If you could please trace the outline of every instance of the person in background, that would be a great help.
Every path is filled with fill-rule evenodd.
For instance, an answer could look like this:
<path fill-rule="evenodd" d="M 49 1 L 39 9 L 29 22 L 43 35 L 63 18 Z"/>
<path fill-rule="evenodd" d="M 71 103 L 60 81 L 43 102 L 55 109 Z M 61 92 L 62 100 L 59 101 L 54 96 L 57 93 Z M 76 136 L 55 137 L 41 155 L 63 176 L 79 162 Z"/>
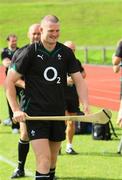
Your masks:
<path fill-rule="evenodd" d="M 113 56 L 112 57 L 113 71 L 116 73 L 120 72 L 120 70 L 122 67 L 122 40 L 121 40 L 117 43 L 117 47 L 115 52 Z M 120 104 L 119 110 L 118 114 L 117 123 L 121 128 L 122 126 L 122 97 L 120 97 Z M 120 91 L 120 96 L 121 96 L 122 91 L 121 93 Z"/>
<path fill-rule="evenodd" d="M 5 70 L 6 74 L 7 74 L 9 66 L 11 62 L 12 58 L 14 54 L 19 48 L 17 46 L 17 36 L 14 34 L 9 34 L 7 38 L 6 38 L 8 45 L 8 47 L 4 48 L 1 53 L 1 58 L 3 66 L 6 68 L 6 72 Z M 3 123 L 5 125 L 11 125 L 12 127 L 12 133 L 16 134 L 17 133 L 19 132 L 19 123 L 15 124 L 14 124 L 12 120 L 13 114 L 13 113 L 9 104 L 7 100 L 7 102 L 9 115 L 9 118 L 4 120 Z M 20 100 L 20 94 L 21 88 L 20 88 L 16 86 L 16 90 L 18 99 Z"/>
<path fill-rule="evenodd" d="M 18 166 L 15 170 L 11 177 L 12 179 L 22 177 L 26 176 L 25 175 L 25 171 L 24 169 L 27 156 L 27 155 L 29 151 L 29 139 L 27 131 L 26 124 L 25 122 L 20 122 L 20 139 L 18 143 Z M 17 51 L 14 58 L 18 56 L 21 51 L 29 46 L 30 44 L 35 43 L 40 41 L 41 37 L 40 28 L 40 24 L 33 24 L 29 27 L 28 34 L 29 35 L 27 35 L 29 39 L 30 43 L 25 46 L 21 49 Z M 23 92 L 21 93 L 22 97 L 21 95 L 21 101 L 24 100 L 25 96 L 24 90 L 25 88 L 25 83 L 23 78 L 23 82 L 19 80 L 16 82 L 18 82 L 18 86 L 22 87 L 23 88 Z"/>
<path fill-rule="evenodd" d="M 122 40 L 121 40 L 117 43 L 117 47 L 115 52 L 112 57 L 112 59 L 113 69 L 114 73 L 119 73 L 120 71 L 120 77 L 121 75 L 120 80 L 120 103 L 119 107 L 117 120 L 117 124 L 122 128 Z M 122 146 L 122 138 L 121 138 L 118 146 L 117 153 L 120 154 L 121 154 Z"/>
<path fill-rule="evenodd" d="M 67 73 L 70 74 L 76 86 L 78 92 L 79 98 L 83 105 L 84 112 L 89 113 L 88 92 L 87 87 L 84 80 L 81 75 L 80 70 L 75 57 L 71 49 L 58 42 L 60 31 L 60 24 L 59 20 L 56 16 L 52 15 L 46 15 L 41 21 L 41 42 L 33 44 L 29 46 L 21 52 L 17 58 L 13 59 L 10 70 L 8 72 L 5 84 L 6 94 L 12 109 L 15 121 L 20 122 L 25 121 L 26 117 L 26 113 L 31 116 L 57 116 L 55 115 L 64 116 L 65 114 L 65 107 L 66 103 L 65 98 L 65 90 L 67 83 Z M 35 157 L 36 161 L 36 165 L 35 180 L 55 180 L 55 173 L 57 158 L 61 144 L 61 143 L 65 138 L 65 121 L 39 121 L 34 120 L 30 121 L 26 120 L 26 123 L 29 137 Z M 23 108 L 20 107 L 16 100 L 16 96 L 15 85 L 16 81 L 22 77 L 24 75 L 25 85 L 25 101 L 23 101 Z"/>
<path fill-rule="evenodd" d="M 122 48 L 121 50 L 122 46 L 122 40 L 120 40 L 117 44 L 116 52 L 114 53 L 112 57 L 113 70 L 116 74 L 117 73 L 120 71 L 121 63 L 122 57 L 121 59 L 122 55 Z"/>
<path fill-rule="evenodd" d="M 79 104 L 79 100 L 76 88 L 74 83 L 70 75 L 70 73 L 67 77 L 67 81 L 66 98 L 66 115 L 77 115 L 77 111 L 78 112 L 80 111 Z M 71 121 L 66 121 L 66 126 L 67 124 L 66 131 L 66 139 L 67 143 L 66 148 L 66 153 L 69 154 L 74 155 L 78 154 L 73 148 L 73 143 L 72 145 L 73 139 L 73 137 L 75 133 L 75 122 Z M 71 41 L 67 41 L 63 44 L 66 46 L 70 48 L 73 52 L 74 53 L 75 53 L 76 47 L 76 45 Z M 84 78 L 86 77 L 86 73 L 82 65 L 81 66 L 81 62 L 77 59 L 77 61 L 82 77 Z"/>

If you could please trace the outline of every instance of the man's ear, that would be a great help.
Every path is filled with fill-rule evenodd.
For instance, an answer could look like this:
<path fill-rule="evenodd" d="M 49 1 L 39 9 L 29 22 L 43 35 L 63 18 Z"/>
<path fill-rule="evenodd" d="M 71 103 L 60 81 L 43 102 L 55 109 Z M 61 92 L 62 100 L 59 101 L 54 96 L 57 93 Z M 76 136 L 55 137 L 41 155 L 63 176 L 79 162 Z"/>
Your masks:
<path fill-rule="evenodd" d="M 43 29 L 40 25 L 40 31 L 42 34 Z"/>

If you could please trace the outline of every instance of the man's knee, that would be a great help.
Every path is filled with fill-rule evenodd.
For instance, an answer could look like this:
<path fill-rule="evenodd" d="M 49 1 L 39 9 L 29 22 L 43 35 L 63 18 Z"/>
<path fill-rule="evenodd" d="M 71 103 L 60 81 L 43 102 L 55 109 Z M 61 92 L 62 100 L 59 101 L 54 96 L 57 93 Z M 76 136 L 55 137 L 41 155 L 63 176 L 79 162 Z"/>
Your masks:
<path fill-rule="evenodd" d="M 43 167 L 43 169 L 47 170 L 48 169 L 49 170 L 50 169 L 51 159 L 50 155 L 39 155 L 36 157 L 37 161 L 37 166 L 42 167 Z"/>

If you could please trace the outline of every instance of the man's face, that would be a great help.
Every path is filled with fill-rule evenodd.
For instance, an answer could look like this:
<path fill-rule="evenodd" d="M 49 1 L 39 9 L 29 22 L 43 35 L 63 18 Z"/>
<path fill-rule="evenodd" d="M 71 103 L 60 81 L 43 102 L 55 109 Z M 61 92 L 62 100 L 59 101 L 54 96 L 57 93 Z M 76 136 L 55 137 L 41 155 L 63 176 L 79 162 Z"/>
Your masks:
<path fill-rule="evenodd" d="M 38 27 L 39 28 L 34 28 L 30 30 L 28 35 L 31 43 L 38 42 L 40 41 L 41 35 L 40 28 Z"/>
<path fill-rule="evenodd" d="M 10 48 L 15 49 L 17 46 L 17 38 L 15 37 L 10 37 L 8 41 L 8 45 Z"/>
<path fill-rule="evenodd" d="M 43 40 L 49 44 L 55 44 L 57 41 L 59 37 L 60 32 L 60 28 L 59 23 L 46 22 L 42 25 L 41 30 L 41 34 L 42 40 Z"/>

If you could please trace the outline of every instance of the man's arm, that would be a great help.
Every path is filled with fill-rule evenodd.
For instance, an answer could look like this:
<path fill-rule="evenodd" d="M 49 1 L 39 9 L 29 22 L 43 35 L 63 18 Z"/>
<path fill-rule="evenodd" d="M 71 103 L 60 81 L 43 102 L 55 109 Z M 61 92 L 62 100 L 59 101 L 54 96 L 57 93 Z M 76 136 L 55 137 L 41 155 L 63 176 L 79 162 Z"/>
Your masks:
<path fill-rule="evenodd" d="M 122 100 L 121 98 L 119 110 L 118 114 L 117 123 L 121 128 L 122 126 Z"/>
<path fill-rule="evenodd" d="M 85 113 L 88 113 L 89 112 L 89 108 L 88 95 L 88 89 L 84 79 L 83 78 L 80 72 L 76 72 L 76 73 L 71 74 L 71 76 L 73 80 L 73 81 L 75 84 L 77 91 L 80 101 L 83 105 L 83 109 Z"/>
<path fill-rule="evenodd" d="M 120 65 L 113 65 L 113 69 L 114 73 L 118 73 L 120 70 Z"/>
<path fill-rule="evenodd" d="M 113 55 L 112 60 L 112 64 L 115 65 L 119 65 L 122 59 L 122 58 L 119 57 L 115 55 Z"/>
<path fill-rule="evenodd" d="M 17 101 L 16 94 L 16 90 L 15 85 L 18 79 L 19 80 L 21 77 L 22 76 L 13 69 L 10 69 L 8 72 L 5 82 L 5 85 L 6 95 L 10 105 L 13 112 L 13 116 L 15 120 L 19 122 L 20 121 L 26 120 L 25 119 L 25 113 L 20 110 L 20 107 Z"/>
<path fill-rule="evenodd" d="M 114 73 L 118 73 L 120 69 L 120 63 L 122 59 L 122 58 L 121 58 L 117 56 L 115 56 L 113 55 L 112 59 L 113 69 Z"/>
<path fill-rule="evenodd" d="M 17 82 L 15 84 L 16 86 L 21 88 L 25 89 L 25 81 L 21 79 L 17 80 Z"/>
<path fill-rule="evenodd" d="M 11 62 L 11 60 L 8 54 L 7 48 L 4 48 L 1 53 L 1 57 L 2 63 L 4 67 L 8 68 Z"/>
<path fill-rule="evenodd" d="M 84 69 L 81 73 L 84 80 L 86 77 L 86 73 Z"/>
<path fill-rule="evenodd" d="M 114 73 L 118 73 L 120 70 L 120 63 L 122 59 L 122 58 L 121 58 L 117 56 L 113 55 L 112 58 L 113 69 Z"/>
<path fill-rule="evenodd" d="M 2 61 L 3 66 L 7 68 L 8 68 L 11 62 L 12 61 L 8 58 L 4 58 Z"/>

